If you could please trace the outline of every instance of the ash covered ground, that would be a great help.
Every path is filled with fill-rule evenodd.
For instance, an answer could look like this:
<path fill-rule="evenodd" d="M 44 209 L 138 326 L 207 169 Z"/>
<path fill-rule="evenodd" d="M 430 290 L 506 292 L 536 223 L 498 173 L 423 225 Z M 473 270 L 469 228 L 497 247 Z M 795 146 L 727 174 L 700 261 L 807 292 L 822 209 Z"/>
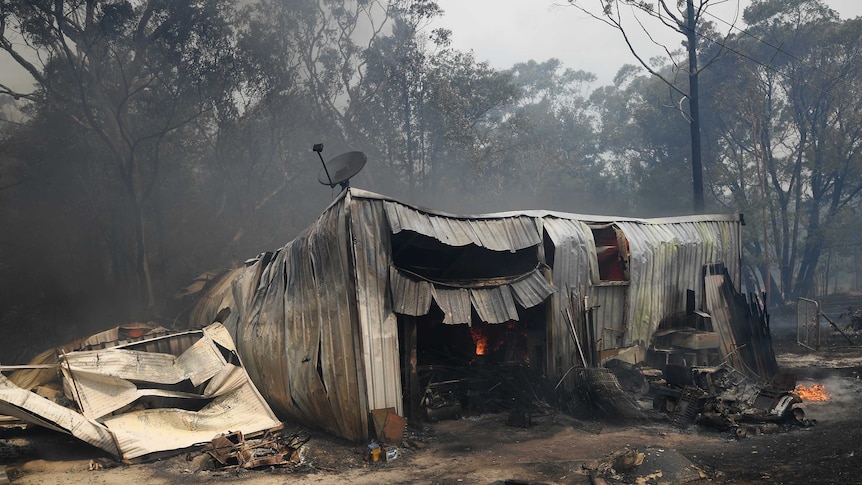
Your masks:
<path fill-rule="evenodd" d="M 549 407 L 531 415 L 531 426 L 525 428 L 506 426 L 508 414 L 490 414 L 412 427 L 395 460 L 375 463 L 366 461 L 365 444 L 348 443 L 317 433 L 301 450 L 302 462 L 295 466 L 250 471 L 201 467 L 200 452 L 186 453 L 160 461 L 135 465 L 116 464 L 97 450 L 70 437 L 45 430 L 14 428 L 0 430 L 0 465 L 12 483 L 175 483 L 180 482 L 203 483 L 409 483 L 448 484 L 473 483 L 648 483 L 818 483 L 841 484 L 862 483 L 862 412 L 862 349 L 835 330 L 824 329 L 820 349 L 813 351 L 797 344 L 795 314 L 790 310 L 772 315 L 773 344 L 781 369 L 795 373 L 801 385 L 823 384 L 830 400 L 802 403 L 807 418 L 815 422 L 811 427 L 792 427 L 779 432 L 751 433 L 740 439 L 734 433 L 698 426 L 678 428 L 657 414 L 638 422 L 617 423 L 576 419 Z M 822 310 L 835 316 L 848 306 L 846 299 Z M 846 329 L 850 339 L 862 343 L 862 333 Z M 861 307 L 862 297 L 849 302 Z"/>

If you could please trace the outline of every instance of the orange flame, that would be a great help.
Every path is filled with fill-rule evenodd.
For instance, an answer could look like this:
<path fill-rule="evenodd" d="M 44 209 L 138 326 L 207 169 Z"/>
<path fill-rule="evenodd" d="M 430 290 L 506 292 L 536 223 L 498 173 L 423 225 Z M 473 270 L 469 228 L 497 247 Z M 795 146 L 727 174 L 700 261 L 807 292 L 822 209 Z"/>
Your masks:
<path fill-rule="evenodd" d="M 803 401 L 828 401 L 829 397 L 823 384 L 813 384 L 809 387 L 800 384 L 796 387 L 795 392 Z"/>
<path fill-rule="evenodd" d="M 475 327 L 471 327 L 470 332 L 475 345 L 475 355 L 483 355 L 487 352 L 488 344 L 488 337 L 482 333 L 482 331 Z"/>

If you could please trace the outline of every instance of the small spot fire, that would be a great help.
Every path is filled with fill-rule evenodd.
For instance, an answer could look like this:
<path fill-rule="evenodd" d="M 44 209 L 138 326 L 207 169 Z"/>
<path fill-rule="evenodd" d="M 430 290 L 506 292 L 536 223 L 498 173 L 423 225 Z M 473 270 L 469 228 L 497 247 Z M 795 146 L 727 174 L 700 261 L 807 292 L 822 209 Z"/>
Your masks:
<path fill-rule="evenodd" d="M 475 355 L 480 356 L 485 355 L 488 349 L 488 337 L 477 327 L 471 327 L 470 331 L 475 347 Z"/>
<path fill-rule="evenodd" d="M 525 345 L 527 334 L 523 326 L 516 321 L 510 321 L 504 324 L 494 325 L 479 323 L 470 327 L 470 333 L 475 346 L 475 356 L 482 356 L 490 355 L 497 362 L 518 362 L 529 364 L 529 355 Z"/>
<path fill-rule="evenodd" d="M 810 425 L 810 421 L 806 419 L 803 409 L 797 406 L 803 400 L 793 390 L 793 385 L 762 385 L 726 364 L 713 367 L 693 368 L 669 367 L 670 372 L 665 372 L 668 381 L 666 386 L 658 387 L 654 404 L 655 408 L 669 413 L 672 423 L 682 427 L 696 423 L 720 429 L 734 429 L 739 437 L 745 436 L 749 429 L 755 429 L 759 432 L 766 430 L 777 430 L 780 425 Z"/>
<path fill-rule="evenodd" d="M 824 385 L 816 383 L 810 386 L 806 386 L 801 384 L 797 385 L 794 391 L 803 401 L 829 401 L 829 396 Z"/>

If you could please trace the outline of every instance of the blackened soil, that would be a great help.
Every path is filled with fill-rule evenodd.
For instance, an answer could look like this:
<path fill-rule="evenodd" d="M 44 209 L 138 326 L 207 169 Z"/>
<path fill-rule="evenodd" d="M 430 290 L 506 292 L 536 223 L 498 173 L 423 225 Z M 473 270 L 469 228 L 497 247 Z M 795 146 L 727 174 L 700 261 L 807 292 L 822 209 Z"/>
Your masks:
<path fill-rule="evenodd" d="M 862 483 L 862 452 L 860 446 L 862 418 L 854 417 L 849 419 L 820 421 L 814 426 L 775 434 L 767 434 L 700 447 L 694 442 L 688 450 L 679 450 L 693 462 L 708 470 L 721 471 L 712 483 L 765 483 L 806 484 L 853 484 Z"/>

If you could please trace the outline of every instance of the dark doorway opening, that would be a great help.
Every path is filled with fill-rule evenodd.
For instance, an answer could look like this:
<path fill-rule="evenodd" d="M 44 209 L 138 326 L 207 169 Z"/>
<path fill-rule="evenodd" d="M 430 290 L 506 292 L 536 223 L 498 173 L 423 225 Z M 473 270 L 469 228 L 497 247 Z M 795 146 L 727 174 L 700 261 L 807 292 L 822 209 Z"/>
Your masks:
<path fill-rule="evenodd" d="M 546 323 L 549 317 L 548 300 L 533 300 L 528 305 L 513 299 L 515 282 L 534 275 L 542 265 L 539 247 L 533 246 L 511 251 L 498 251 L 472 244 L 452 246 L 432 237 L 410 231 L 401 231 L 391 237 L 393 263 L 398 274 L 410 280 L 409 289 L 400 289 L 395 306 L 416 311 L 418 301 L 431 301 L 427 314 L 419 316 L 398 314 L 404 408 L 408 418 L 434 421 L 468 415 L 503 411 L 535 402 L 535 394 L 529 389 L 545 371 Z M 457 306 L 447 318 L 438 303 L 445 292 L 454 292 L 464 297 L 455 303 L 445 297 L 441 300 Z M 505 317 L 493 310 L 505 306 Z"/>
<path fill-rule="evenodd" d="M 435 304 L 427 315 L 417 317 L 398 315 L 399 343 L 401 351 L 404 406 L 409 418 L 435 421 L 489 413 L 520 411 L 532 406 L 541 392 L 537 387 L 545 371 L 545 358 L 547 307 L 546 303 L 530 308 L 518 308 L 520 319 L 498 324 L 491 324 L 481 321 L 474 310 L 471 324 L 444 324 L 442 311 Z"/>

